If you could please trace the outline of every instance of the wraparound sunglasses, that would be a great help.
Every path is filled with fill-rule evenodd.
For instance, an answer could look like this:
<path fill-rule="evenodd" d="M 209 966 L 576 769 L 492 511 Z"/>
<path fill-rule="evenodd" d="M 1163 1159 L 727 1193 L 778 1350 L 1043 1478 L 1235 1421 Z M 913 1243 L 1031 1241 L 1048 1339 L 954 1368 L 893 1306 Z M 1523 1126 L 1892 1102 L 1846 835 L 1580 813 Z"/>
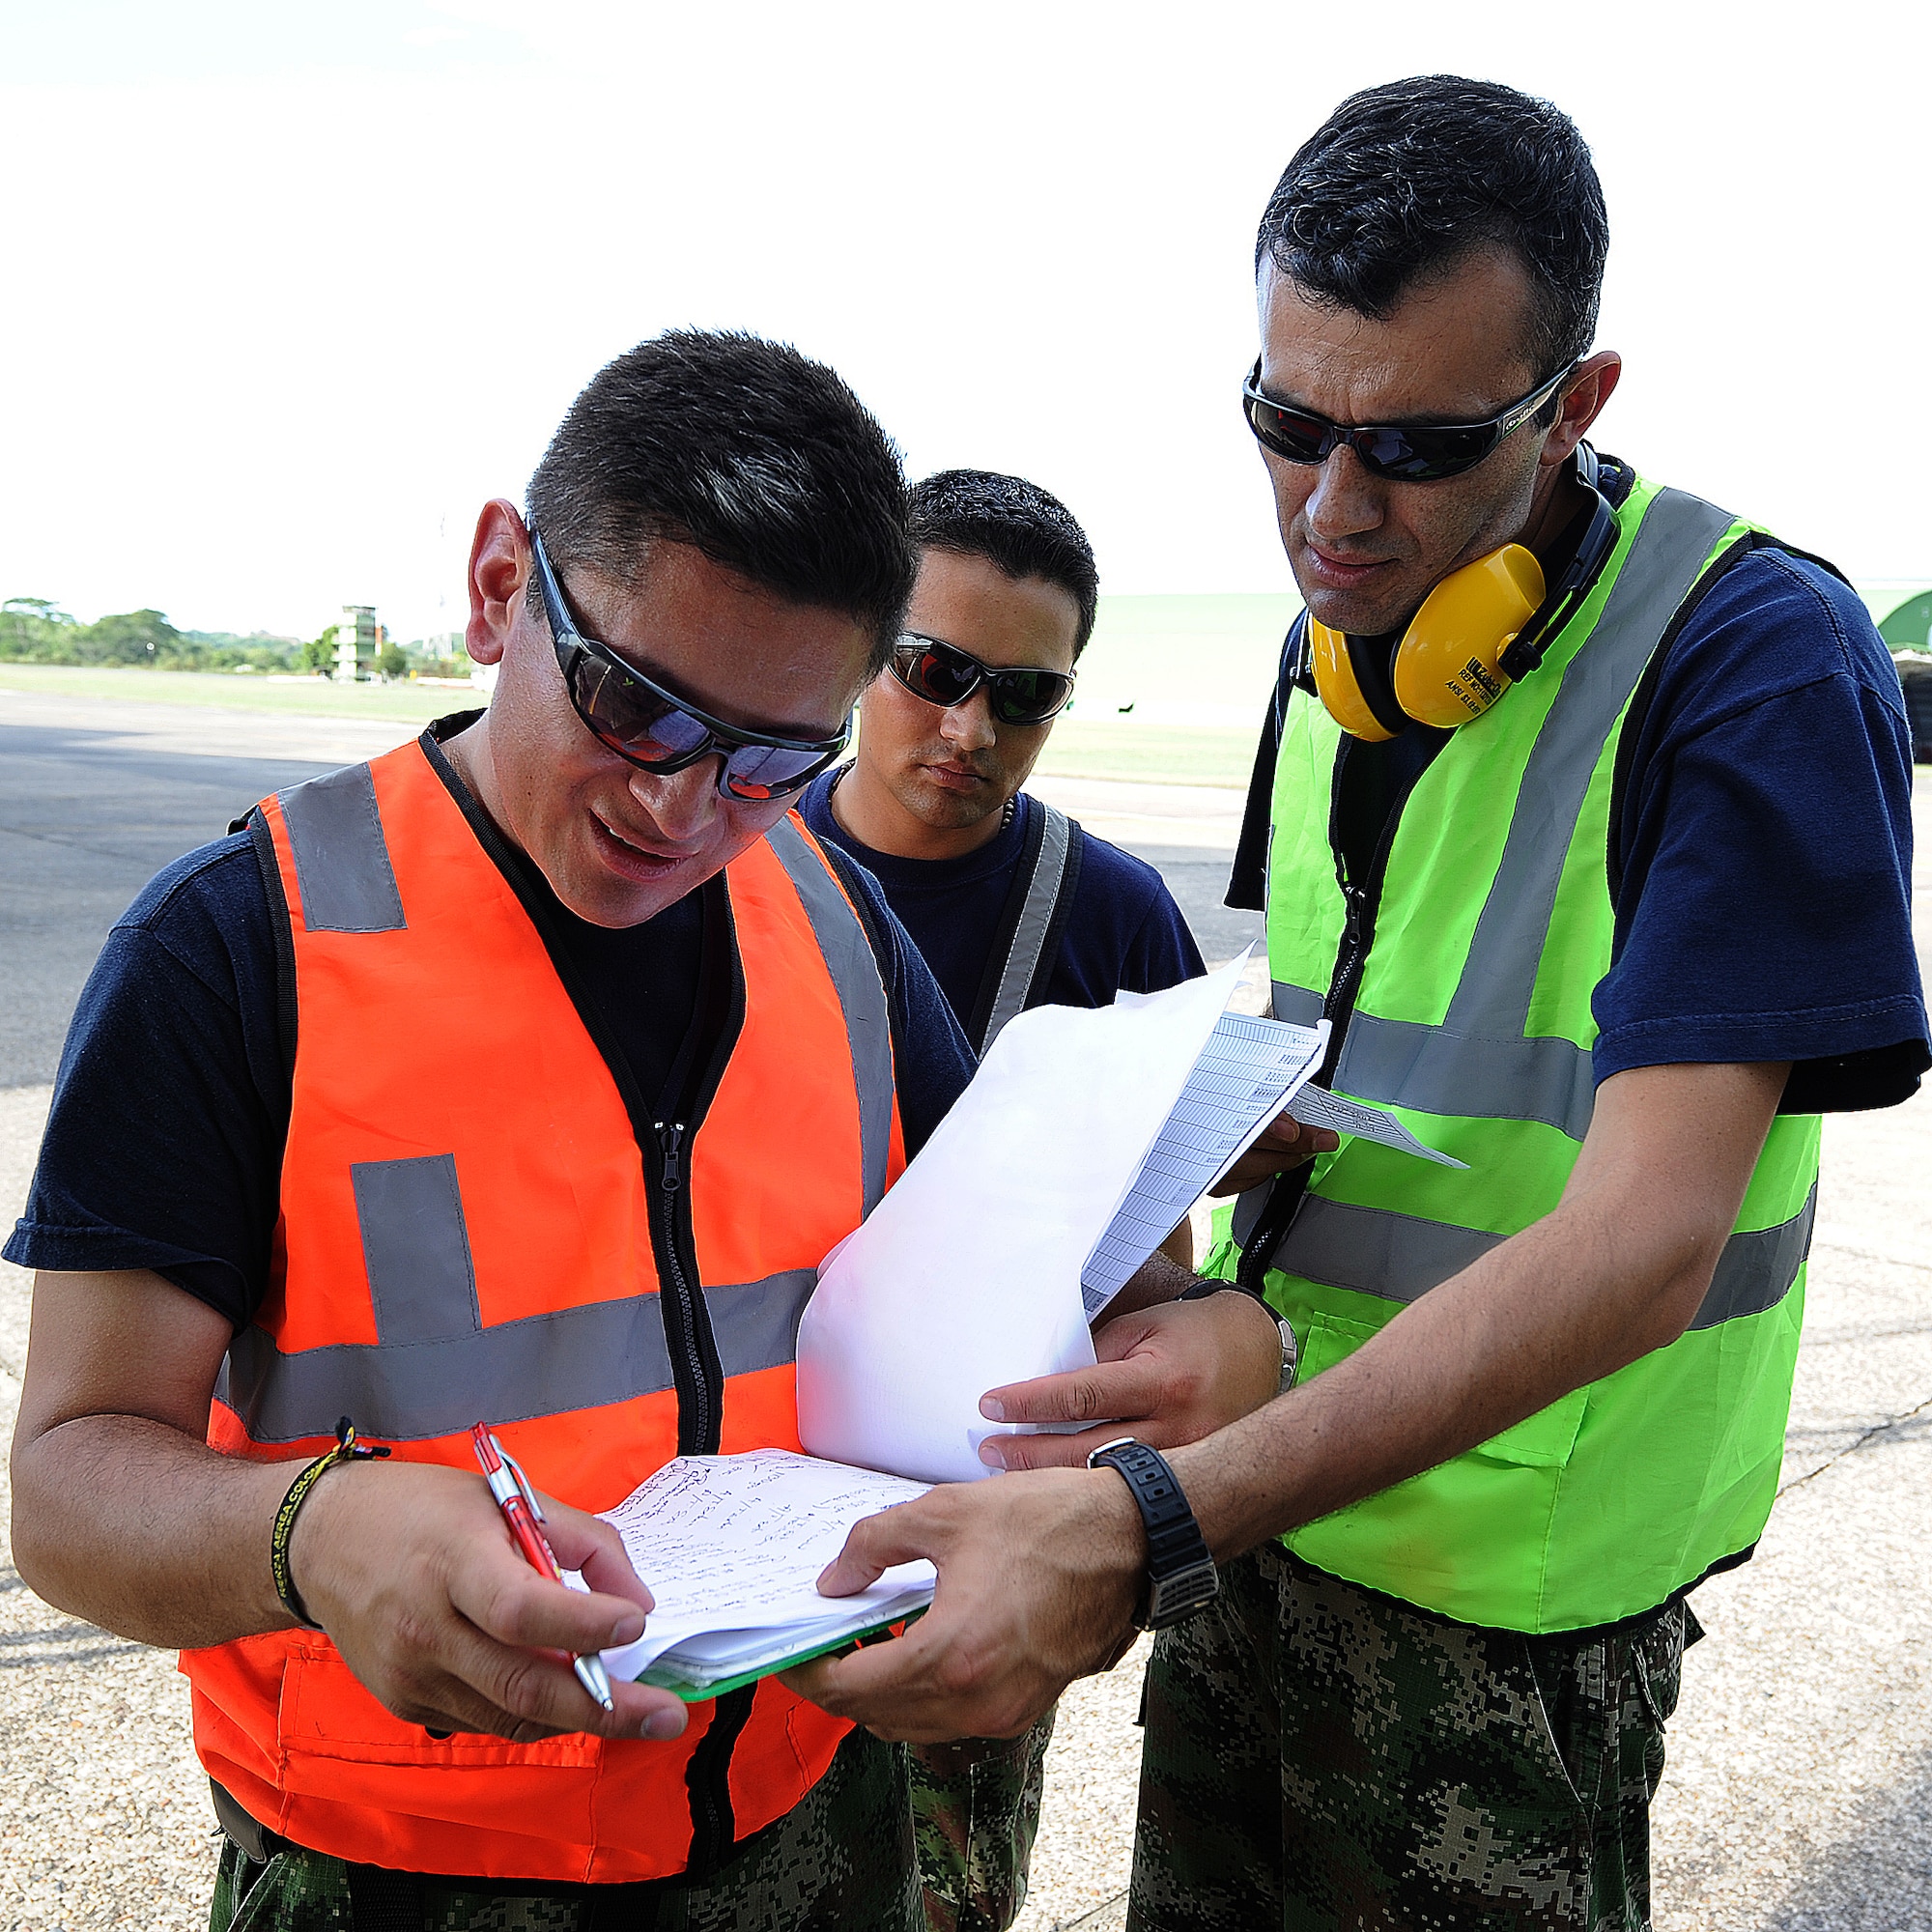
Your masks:
<path fill-rule="evenodd" d="M 1459 425 L 1439 424 L 1341 426 L 1313 412 L 1269 399 L 1260 387 L 1260 358 L 1242 385 L 1243 412 L 1250 430 L 1263 446 L 1292 463 L 1321 465 L 1334 449 L 1347 445 L 1370 472 L 1395 481 L 1436 481 L 1466 472 L 1490 455 L 1502 440 L 1539 411 L 1574 371 L 1574 364 L 1564 368 L 1527 395 L 1486 421 Z"/>
<path fill-rule="evenodd" d="M 997 721 L 1011 725 L 1037 725 L 1048 722 L 1072 699 L 1075 682 L 1073 675 L 1026 667 L 990 667 L 953 644 L 910 631 L 900 636 L 894 648 L 891 667 L 898 681 L 915 696 L 946 709 L 966 702 L 982 685 L 987 689 L 989 709 Z"/>
<path fill-rule="evenodd" d="M 660 777 L 674 774 L 712 754 L 721 756 L 717 789 L 728 798 L 752 803 L 795 795 L 836 761 L 850 740 L 850 723 L 834 738 L 812 741 L 753 730 L 718 720 L 663 686 L 578 628 L 535 527 L 529 530 L 536 581 L 566 690 L 581 721 L 607 748 L 635 766 Z"/>

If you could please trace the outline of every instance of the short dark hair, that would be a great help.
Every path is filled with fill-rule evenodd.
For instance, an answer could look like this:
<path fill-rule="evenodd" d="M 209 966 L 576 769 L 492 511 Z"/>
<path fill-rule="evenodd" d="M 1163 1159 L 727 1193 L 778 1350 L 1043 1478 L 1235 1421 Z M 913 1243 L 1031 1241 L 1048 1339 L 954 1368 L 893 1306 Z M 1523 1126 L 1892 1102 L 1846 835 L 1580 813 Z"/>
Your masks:
<path fill-rule="evenodd" d="M 1067 591 L 1079 607 L 1074 654 L 1077 659 L 1092 636 L 1097 608 L 1097 570 L 1091 544 L 1076 519 L 1057 497 L 1038 486 L 1015 475 L 958 468 L 938 472 L 916 484 L 911 493 L 911 535 L 917 547 L 985 558 L 1013 580 L 1034 576 Z"/>
<path fill-rule="evenodd" d="M 835 371 L 789 347 L 744 333 L 675 330 L 640 344 L 601 370 L 575 400 L 529 482 L 526 507 L 555 564 L 573 563 L 631 583 L 653 540 L 686 544 L 777 596 L 851 616 L 872 636 L 876 672 L 899 631 L 917 569 L 907 526 L 908 503 L 898 454 L 878 424 Z"/>
<path fill-rule="evenodd" d="M 1552 376 L 1586 354 L 1595 333 L 1607 243 L 1607 222 L 1602 190 L 1588 149 L 1573 122 L 1553 105 L 1500 84 L 1432 74 L 1392 82 L 1350 96 L 1295 154 L 1275 188 L 1260 225 L 1255 267 L 1267 260 L 1312 298 L 1383 321 L 1419 281 L 1446 270 L 1485 244 L 1514 252 L 1527 271 L 1535 300 L 1525 348 L 1539 377 Z"/>

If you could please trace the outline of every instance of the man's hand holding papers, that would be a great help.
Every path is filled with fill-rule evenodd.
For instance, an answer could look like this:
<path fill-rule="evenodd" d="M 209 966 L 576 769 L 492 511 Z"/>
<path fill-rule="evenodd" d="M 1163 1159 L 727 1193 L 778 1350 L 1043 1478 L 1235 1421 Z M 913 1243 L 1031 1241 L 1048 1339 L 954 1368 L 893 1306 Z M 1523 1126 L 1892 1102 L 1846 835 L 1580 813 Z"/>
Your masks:
<path fill-rule="evenodd" d="M 944 1485 L 913 1502 L 859 1522 L 818 1588 L 837 1597 L 866 1588 L 892 1567 L 924 1558 L 938 1569 L 942 1582 L 932 1609 L 899 1638 L 840 1658 L 822 1658 L 782 1674 L 781 1682 L 834 1713 L 856 1717 L 882 1737 L 916 1742 L 1016 1735 L 1050 1706 L 1068 1681 L 1110 1668 L 1129 1645 L 1147 1560 L 1146 1533 L 1128 1490 L 1111 1470 L 1042 1470 L 987 1485 Z"/>
<path fill-rule="evenodd" d="M 1264 1129 L 1247 1150 L 1208 1191 L 1218 1200 L 1235 1195 L 1339 1147 L 1339 1136 L 1327 1128 L 1305 1125 L 1285 1111 Z"/>
<path fill-rule="evenodd" d="M 1039 1427 L 1050 1433 L 993 1435 L 980 1445 L 980 1458 L 990 1468 L 1010 1470 L 1081 1465 L 1090 1451 L 1127 1433 L 1161 1450 L 1197 1440 L 1263 1406 L 1279 1392 L 1282 1354 L 1279 1330 L 1271 1313 L 1256 1297 L 1233 1290 L 1187 1302 L 1169 1300 L 1108 1321 L 1094 1335 L 1096 1365 L 991 1390 L 981 1402 L 982 1412 L 992 1421 Z M 1061 1433 L 1069 1424 L 1089 1424 L 1074 1434 Z M 1176 1268 L 1184 1286 L 1195 1278 Z"/>

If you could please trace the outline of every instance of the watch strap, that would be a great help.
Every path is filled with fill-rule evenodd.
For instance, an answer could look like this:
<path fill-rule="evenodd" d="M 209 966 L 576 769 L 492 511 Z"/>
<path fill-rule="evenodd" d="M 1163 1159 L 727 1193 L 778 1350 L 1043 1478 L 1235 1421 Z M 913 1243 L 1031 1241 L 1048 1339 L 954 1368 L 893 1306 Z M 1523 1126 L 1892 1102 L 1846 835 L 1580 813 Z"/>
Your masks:
<path fill-rule="evenodd" d="M 1218 1572 L 1178 1477 L 1158 1451 L 1129 1436 L 1094 1449 L 1088 1458 L 1089 1467 L 1110 1466 L 1124 1479 L 1140 1511 L 1149 1546 L 1149 1600 L 1139 1620 L 1145 1628 L 1159 1629 L 1207 1605 L 1218 1591 Z"/>

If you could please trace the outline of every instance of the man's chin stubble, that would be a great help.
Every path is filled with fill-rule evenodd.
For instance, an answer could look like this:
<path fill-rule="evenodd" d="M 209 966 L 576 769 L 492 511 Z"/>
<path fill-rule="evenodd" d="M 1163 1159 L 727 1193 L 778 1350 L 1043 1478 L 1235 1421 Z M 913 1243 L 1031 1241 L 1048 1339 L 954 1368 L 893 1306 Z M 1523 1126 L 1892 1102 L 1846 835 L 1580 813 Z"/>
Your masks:
<path fill-rule="evenodd" d="M 915 789 L 913 798 L 906 801 L 913 813 L 936 829 L 962 830 L 977 825 L 999 807 L 992 801 L 990 785 L 986 793 L 964 796 L 947 791 L 937 785 L 923 784 Z"/>

